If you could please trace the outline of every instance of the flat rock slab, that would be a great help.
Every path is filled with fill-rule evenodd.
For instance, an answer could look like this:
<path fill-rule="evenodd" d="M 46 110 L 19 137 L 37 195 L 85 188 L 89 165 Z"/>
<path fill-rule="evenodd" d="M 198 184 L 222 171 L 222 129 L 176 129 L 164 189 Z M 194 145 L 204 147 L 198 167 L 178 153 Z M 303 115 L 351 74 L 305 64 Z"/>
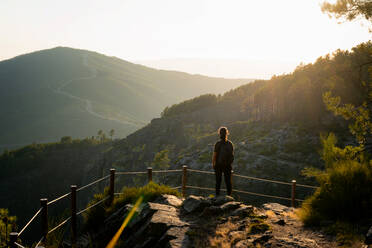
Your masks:
<path fill-rule="evenodd" d="M 267 204 L 263 204 L 263 209 L 268 210 L 270 210 L 274 212 L 274 213 L 278 213 L 279 214 L 285 212 L 289 212 L 293 210 L 294 209 L 277 203 L 265 203 Z"/>
<path fill-rule="evenodd" d="M 177 197 L 178 196 L 164 194 L 157 198 L 155 202 L 172 206 L 176 207 L 180 207 L 182 205 L 183 201 L 184 200 Z"/>
<path fill-rule="evenodd" d="M 150 220 L 150 224 L 163 224 L 169 226 L 177 226 L 179 227 L 188 226 L 188 223 L 185 222 L 181 220 L 180 219 L 177 214 L 173 215 L 171 215 L 167 212 L 163 211 L 158 211 L 154 213 Z"/>
<path fill-rule="evenodd" d="M 230 201 L 232 202 L 227 202 L 222 205 L 221 204 L 221 209 L 225 212 L 229 212 L 236 209 L 240 208 L 241 204 L 240 202 Z"/>

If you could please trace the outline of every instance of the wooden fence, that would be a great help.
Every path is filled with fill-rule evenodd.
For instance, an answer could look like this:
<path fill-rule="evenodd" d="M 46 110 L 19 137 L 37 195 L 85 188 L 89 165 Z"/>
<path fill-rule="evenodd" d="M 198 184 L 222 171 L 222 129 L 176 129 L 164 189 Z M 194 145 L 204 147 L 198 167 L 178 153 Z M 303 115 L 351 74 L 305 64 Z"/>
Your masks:
<path fill-rule="evenodd" d="M 163 170 L 153 171 L 151 167 L 147 168 L 147 171 L 137 172 L 118 172 L 114 169 L 110 169 L 110 174 L 79 188 L 75 185 L 70 185 L 70 192 L 67 193 L 51 201 L 46 198 L 40 199 L 40 208 L 19 232 L 10 232 L 10 238 L 9 247 L 14 248 L 26 248 L 20 242 L 20 237 L 35 219 L 40 215 L 41 227 L 41 238 L 35 247 L 40 248 L 46 240 L 48 235 L 60 228 L 70 221 L 71 227 L 71 243 L 72 247 L 76 247 L 77 235 L 77 216 L 105 202 L 109 205 L 113 202 L 115 195 L 119 195 L 122 193 L 115 193 L 115 177 L 119 175 L 134 175 L 147 174 L 148 182 L 152 181 L 152 177 L 153 173 L 182 173 L 182 177 L 181 186 L 175 187 L 173 189 L 180 189 L 184 198 L 187 194 L 187 189 L 195 189 L 213 191 L 216 189 L 214 188 L 200 187 L 187 184 L 188 172 L 192 172 L 206 174 L 213 174 L 215 172 L 192 169 L 188 169 L 188 166 L 183 166 L 182 169 L 176 170 Z M 246 194 L 255 196 L 272 198 L 282 200 L 286 200 L 290 202 L 292 207 L 296 207 L 296 202 L 302 202 L 304 199 L 296 199 L 296 187 L 300 187 L 312 189 L 316 189 L 316 186 L 297 184 L 295 179 L 290 182 L 286 182 L 260 178 L 253 177 L 232 173 L 232 177 L 236 177 L 240 178 L 284 185 L 290 186 L 291 197 L 286 197 L 270 195 L 253 192 L 245 191 L 237 189 L 233 189 L 233 192 L 242 194 Z M 106 180 L 109 179 L 109 190 L 108 196 L 97 202 L 79 211 L 77 209 L 77 193 L 102 181 Z M 48 207 L 53 204 L 67 197 L 70 196 L 71 205 L 70 210 L 71 215 L 53 228 L 49 228 L 48 223 Z"/>

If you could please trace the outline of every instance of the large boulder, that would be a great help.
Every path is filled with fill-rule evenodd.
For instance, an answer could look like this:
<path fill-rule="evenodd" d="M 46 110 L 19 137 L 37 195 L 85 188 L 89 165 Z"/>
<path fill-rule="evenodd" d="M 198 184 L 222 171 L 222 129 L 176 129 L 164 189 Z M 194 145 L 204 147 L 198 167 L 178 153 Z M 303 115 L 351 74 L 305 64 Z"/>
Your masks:
<path fill-rule="evenodd" d="M 234 201 L 234 198 L 230 196 L 225 195 L 222 195 L 218 196 L 214 198 L 212 198 L 212 203 L 213 205 L 217 205 L 218 206 L 223 204 L 227 202 Z"/>
<path fill-rule="evenodd" d="M 247 205 L 241 204 L 240 207 L 235 210 L 230 214 L 233 216 L 239 216 L 244 218 L 249 216 L 253 214 L 254 209 L 252 205 Z"/>
<path fill-rule="evenodd" d="M 126 247 L 135 247 L 139 248 L 146 247 L 171 247 L 175 248 L 180 247 L 186 242 L 187 237 L 186 233 L 190 224 L 180 219 L 179 209 L 171 205 L 149 202 L 148 201 L 134 222 L 129 227 L 127 236 L 123 238 L 123 245 Z"/>
<path fill-rule="evenodd" d="M 186 200 L 185 199 L 182 206 L 184 210 L 188 213 L 192 213 L 197 211 L 201 211 L 206 207 L 210 206 L 211 205 L 211 201 L 209 199 L 199 196 L 190 195 Z"/>

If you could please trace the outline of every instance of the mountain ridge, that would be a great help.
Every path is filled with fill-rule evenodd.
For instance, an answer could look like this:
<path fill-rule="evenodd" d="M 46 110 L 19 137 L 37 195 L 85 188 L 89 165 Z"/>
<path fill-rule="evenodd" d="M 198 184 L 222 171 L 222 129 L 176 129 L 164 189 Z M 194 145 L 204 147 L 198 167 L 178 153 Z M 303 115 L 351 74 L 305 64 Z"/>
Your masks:
<path fill-rule="evenodd" d="M 12 144 L 55 141 L 63 136 L 84 137 L 95 135 L 99 129 L 108 130 L 115 129 L 117 137 L 123 137 L 143 126 L 162 111 L 168 105 L 205 93 L 218 93 L 250 81 L 250 79 L 242 80 L 214 78 L 173 71 L 158 70 L 132 63 L 115 57 L 111 57 L 90 51 L 65 47 L 57 47 L 33 52 L 0 62 L 0 96 L 4 100 L 0 101 L 0 114 L 6 121 L 0 127 L 4 131 L 0 133 L 1 146 Z M 19 123 L 23 122 L 30 123 L 26 128 Z"/>

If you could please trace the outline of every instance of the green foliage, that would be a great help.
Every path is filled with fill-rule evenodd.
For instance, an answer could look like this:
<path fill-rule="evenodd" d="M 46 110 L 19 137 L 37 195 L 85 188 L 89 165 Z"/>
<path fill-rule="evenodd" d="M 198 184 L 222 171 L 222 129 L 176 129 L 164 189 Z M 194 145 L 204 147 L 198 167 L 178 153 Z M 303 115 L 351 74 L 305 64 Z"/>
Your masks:
<path fill-rule="evenodd" d="M 341 104 L 341 97 L 333 97 L 331 92 L 327 92 L 322 95 L 328 109 L 336 115 L 342 116 L 343 118 L 352 122 L 349 126 L 350 131 L 355 137 L 359 144 L 358 146 L 346 146 L 342 148 L 336 146 L 337 142 L 336 136 L 332 133 L 327 136 L 321 135 L 322 148 L 321 155 L 325 163 L 325 171 L 311 169 L 307 169 L 304 174 L 310 176 L 314 176 L 320 185 L 314 194 L 304 202 L 299 212 L 300 217 L 306 225 L 321 225 L 326 220 L 332 220 L 331 225 L 326 225 L 329 232 L 337 235 L 338 240 L 342 243 L 351 244 L 355 238 L 357 232 L 366 231 L 361 229 L 369 227 L 372 216 L 372 160 L 370 160 L 370 156 L 365 149 L 366 137 L 372 134 L 372 125 L 370 119 L 369 106 L 370 102 L 364 101 L 357 107 L 353 104 L 349 103 L 345 104 Z M 357 229 L 353 228 L 354 225 L 363 227 Z M 366 84 L 362 82 L 362 86 L 366 89 Z M 368 87 L 366 97 L 369 97 Z"/>
<path fill-rule="evenodd" d="M 44 242 L 45 247 L 52 248 L 57 248 L 61 247 L 64 240 L 65 233 L 69 231 L 65 229 L 67 228 L 59 228 L 53 232 L 49 234 L 48 234 L 46 242 Z M 54 217 L 49 217 L 48 222 L 48 226 L 50 227 L 54 227 L 56 226 L 66 219 L 72 214 L 70 212 L 67 208 L 63 213 L 58 216 Z"/>
<path fill-rule="evenodd" d="M 109 134 L 111 138 L 111 140 L 112 140 L 115 133 L 115 130 L 113 129 L 112 128 L 109 132 Z"/>
<path fill-rule="evenodd" d="M 336 136 L 331 132 L 327 137 L 321 134 L 321 140 L 323 148 L 321 152 L 321 156 L 325 164 L 326 168 L 331 168 L 337 164 L 338 162 L 357 161 L 361 163 L 365 162 L 366 160 L 365 156 L 363 152 L 363 147 L 359 146 L 345 146 L 344 148 L 340 148 L 336 146 L 337 140 Z"/>
<path fill-rule="evenodd" d="M 142 187 L 124 187 L 120 196 L 115 198 L 112 206 L 108 206 L 102 205 L 101 206 L 92 208 L 85 213 L 84 216 L 85 223 L 84 225 L 86 229 L 96 229 L 100 227 L 105 219 L 117 210 L 125 205 L 130 203 L 134 204 L 141 195 L 144 198 L 143 203 L 155 200 L 159 196 L 163 194 L 169 194 L 174 195 L 180 197 L 181 195 L 178 191 L 173 189 L 165 185 L 161 185 L 151 182 L 146 185 Z M 94 200 L 87 205 L 90 206 L 103 199 L 108 195 L 108 187 L 103 194 L 98 194 L 94 195 Z"/>
<path fill-rule="evenodd" d="M 15 231 L 16 219 L 16 217 L 14 216 L 10 216 L 9 213 L 8 209 L 1 209 L 0 207 L 0 247 L 6 247 L 6 242 L 9 241 L 9 236 L 10 232 Z"/>
<path fill-rule="evenodd" d="M 211 162 L 212 154 L 209 152 L 205 152 L 201 154 L 200 155 L 198 159 L 198 161 L 202 163 L 206 163 Z"/>
<path fill-rule="evenodd" d="M 72 143 L 72 139 L 71 136 L 65 136 L 61 138 L 60 143 L 66 143 L 67 144 Z"/>
<path fill-rule="evenodd" d="M 164 149 L 155 154 L 154 158 L 151 164 L 152 168 L 156 170 L 165 170 L 169 168 L 170 166 L 170 160 L 168 156 L 170 150 Z M 167 176 L 166 173 L 162 173 L 159 175 L 160 174 L 155 174 L 154 177 L 157 182 L 161 181 L 159 182 L 165 183 L 166 177 Z"/>
<path fill-rule="evenodd" d="M 372 134 L 372 123 L 370 120 L 370 114 L 368 109 L 367 102 L 364 102 L 361 106 L 356 107 L 352 104 L 345 104 L 341 105 L 341 97 L 332 97 L 331 92 L 324 92 L 323 98 L 328 110 L 332 111 L 335 115 L 339 115 L 343 117 L 347 120 L 351 120 L 354 122 L 349 125 L 350 131 L 356 138 L 361 145 L 364 145 L 366 141 L 366 134 Z"/>
<path fill-rule="evenodd" d="M 311 225 L 320 224 L 322 220 L 336 220 L 352 222 L 356 222 L 367 219 L 372 218 L 372 188 L 369 186 L 372 185 L 372 164 L 362 163 L 351 160 L 345 160 L 332 163 L 332 167 L 327 169 L 325 173 L 315 175 L 320 187 L 312 196 L 303 203 L 301 216 L 305 224 Z"/>
<path fill-rule="evenodd" d="M 327 136 L 322 135 L 321 140 L 323 148 L 321 152 L 321 156 L 325 163 L 325 171 L 307 169 L 304 173 L 309 176 L 315 176 L 320 185 L 315 194 L 304 202 L 300 214 L 305 224 L 314 225 L 321 223 L 322 220 L 327 219 L 344 222 L 355 223 L 363 220 L 372 218 L 372 189 L 370 186 L 372 182 L 372 160 L 369 160 L 369 156 L 364 149 L 365 136 L 370 130 L 369 112 L 364 103 L 358 108 L 351 104 L 347 104 L 340 106 L 340 97 L 331 97 L 330 93 L 324 94 L 324 100 L 328 108 L 337 115 L 340 115 L 347 119 L 355 120 L 353 124 L 349 126 L 351 131 L 356 137 L 359 142 L 360 146 L 347 146 L 343 148 L 337 147 L 337 138 L 332 132 Z M 355 113 L 355 109 L 364 114 L 359 116 Z"/>
<path fill-rule="evenodd" d="M 153 169 L 162 170 L 168 169 L 170 166 L 170 160 L 168 156 L 169 152 L 169 150 L 162 150 L 155 154 L 153 161 L 151 164 L 153 168 Z"/>

